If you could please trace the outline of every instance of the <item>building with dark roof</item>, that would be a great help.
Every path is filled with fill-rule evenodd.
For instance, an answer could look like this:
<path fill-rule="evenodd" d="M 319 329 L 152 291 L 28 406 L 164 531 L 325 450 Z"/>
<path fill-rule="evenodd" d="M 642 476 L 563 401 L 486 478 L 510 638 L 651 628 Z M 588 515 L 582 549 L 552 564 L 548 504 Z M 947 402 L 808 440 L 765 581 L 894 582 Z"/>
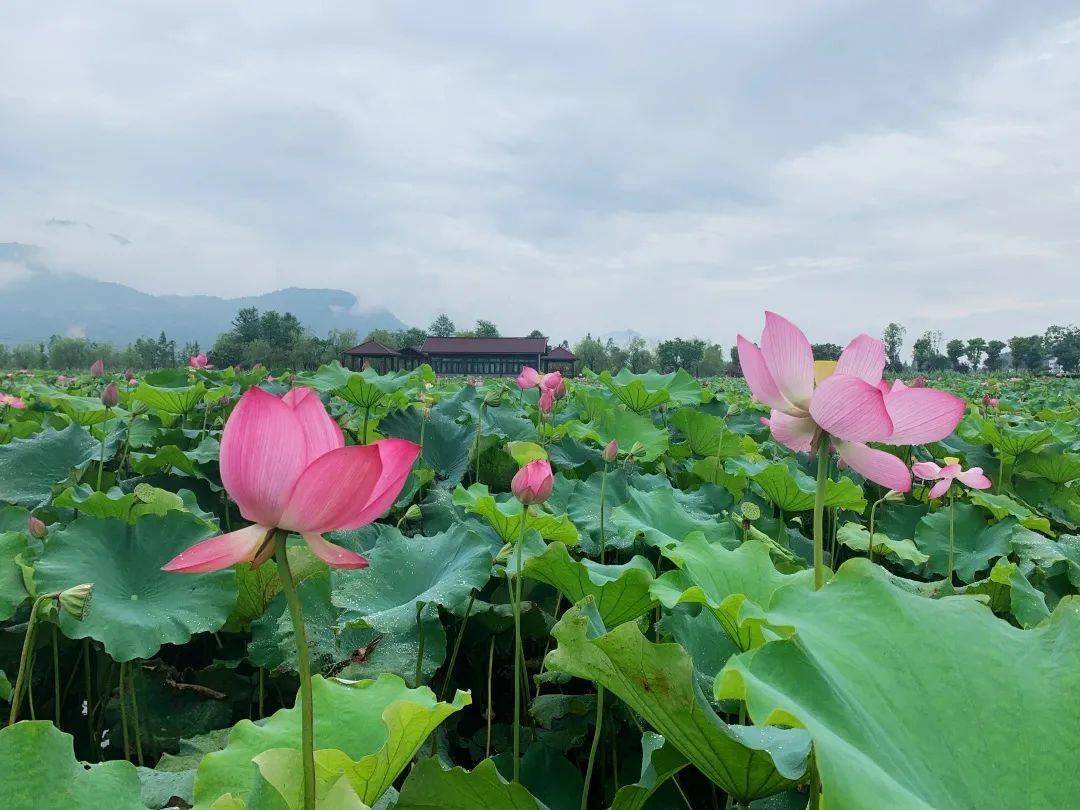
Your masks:
<path fill-rule="evenodd" d="M 575 375 L 577 358 L 570 350 L 560 346 L 549 348 L 547 337 L 442 337 L 428 336 L 420 348 L 409 347 L 399 350 L 392 349 L 377 341 L 367 341 L 345 352 L 344 364 L 354 369 L 369 367 L 383 373 L 414 368 L 427 362 L 437 374 L 504 376 L 516 376 L 524 366 L 530 366 L 544 373 L 557 370 L 568 376 Z"/>

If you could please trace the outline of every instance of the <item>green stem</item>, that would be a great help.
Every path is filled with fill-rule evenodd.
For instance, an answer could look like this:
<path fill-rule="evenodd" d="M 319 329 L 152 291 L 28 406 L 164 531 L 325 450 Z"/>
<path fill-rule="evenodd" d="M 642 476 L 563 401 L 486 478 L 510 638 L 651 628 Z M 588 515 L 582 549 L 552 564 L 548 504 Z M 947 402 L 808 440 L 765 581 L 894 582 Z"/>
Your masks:
<path fill-rule="evenodd" d="M 54 706 L 55 724 L 58 729 L 61 727 L 61 697 L 60 676 L 59 659 L 58 640 L 57 636 L 58 632 L 57 626 L 53 624 L 52 635 L 52 647 L 54 690 Z"/>
<path fill-rule="evenodd" d="M 425 647 L 425 638 L 422 623 L 422 613 L 426 603 L 420 603 L 417 604 L 416 620 L 416 624 L 418 636 L 418 650 L 415 668 L 414 683 L 414 688 L 421 686 L 422 680 L 422 666 Z"/>
<path fill-rule="evenodd" d="M 107 419 L 101 423 L 102 433 L 99 464 L 95 489 L 100 491 L 101 487 L 104 463 L 105 463 L 106 443 L 107 433 L 106 429 Z M 105 410 L 108 414 L 108 409 Z"/>
<path fill-rule="evenodd" d="M 475 590 L 470 592 L 470 595 L 463 618 L 456 637 L 448 667 L 439 694 L 439 701 L 443 700 L 448 686 L 453 674 L 456 662 L 467 624 L 474 602 L 476 594 Z"/>
<path fill-rule="evenodd" d="M 819 437 L 818 458 L 818 466 L 814 507 L 813 544 L 814 582 L 815 590 L 820 589 L 824 583 L 824 547 L 823 543 L 824 527 L 825 484 L 828 479 L 829 455 L 829 438 L 827 434 L 823 434 Z"/>
<path fill-rule="evenodd" d="M 137 759 L 139 766 L 144 766 L 144 761 L 141 740 L 141 732 L 135 680 L 133 674 L 131 665 L 129 664 L 127 672 L 127 685 L 131 695 L 133 728 L 134 734 Z"/>
<path fill-rule="evenodd" d="M 868 560 L 868 561 L 873 562 L 873 541 L 875 526 L 875 513 L 879 504 L 883 502 L 884 498 L 882 498 L 874 502 L 871 508 L 869 522 Z"/>
<path fill-rule="evenodd" d="M 93 717 L 92 682 L 90 647 L 89 638 L 83 638 L 83 653 L 84 687 L 86 703 L 86 712 L 89 738 L 92 745 L 98 752 L 100 762 L 100 748 L 94 744 L 95 740 Z"/>
<path fill-rule="evenodd" d="M 955 519 L 954 496 L 950 485 L 949 496 L 949 540 L 947 560 L 947 574 L 945 586 L 945 593 L 951 593 L 953 589 L 954 553 Z"/>
<path fill-rule="evenodd" d="M 286 551 L 287 533 L 278 529 L 275 535 L 275 554 L 283 591 L 286 597 L 292 622 L 300 676 L 302 759 L 304 782 L 304 810 L 315 810 L 314 726 L 310 660 L 303 614 Z"/>
<path fill-rule="evenodd" d="M 596 755 L 601 735 L 604 705 L 604 695 L 605 691 L 602 686 L 597 686 L 597 699 L 596 718 L 593 738 L 590 749 L 579 810 L 587 810 L 589 793 Z"/>
<path fill-rule="evenodd" d="M 599 500 L 600 546 L 599 560 L 601 564 L 605 564 L 605 549 L 606 545 L 605 522 L 605 506 L 606 480 L 608 473 L 609 465 L 605 460 L 602 476 Z"/>
<path fill-rule="evenodd" d="M 360 445 L 367 445 L 368 426 L 370 411 L 370 407 L 366 407 L 364 413 L 363 428 L 363 432 L 360 438 Z"/>
<path fill-rule="evenodd" d="M 23 690 L 31 674 L 30 669 L 34 637 L 36 632 L 37 616 L 40 605 L 48 597 L 44 595 L 38 597 L 32 605 L 20 657 L 19 668 L 15 685 L 11 698 L 11 705 L 9 716 L 8 725 L 14 724 L 18 716 Z"/>
<path fill-rule="evenodd" d="M 264 680 L 265 674 L 265 668 L 260 666 L 259 668 L 258 691 L 258 711 L 260 719 L 265 716 L 264 708 L 265 690 Z"/>
<path fill-rule="evenodd" d="M 527 506 L 523 505 L 521 528 L 515 550 L 515 568 L 513 610 L 515 634 L 514 669 L 513 753 L 513 782 L 520 783 L 520 736 L 522 672 L 521 665 L 523 657 L 521 631 L 521 585 L 522 549 L 525 533 Z"/>
<path fill-rule="evenodd" d="M 493 718 L 493 665 L 495 638 L 493 635 L 490 640 L 489 649 L 487 676 L 487 697 L 486 730 L 485 758 L 490 757 L 492 724 Z"/>
<path fill-rule="evenodd" d="M 479 413 L 474 445 L 475 465 L 474 482 L 480 482 L 480 442 L 482 430 L 483 417 L 486 408 L 486 404 L 482 404 Z"/>
<path fill-rule="evenodd" d="M 125 673 L 127 666 L 125 662 L 121 662 L 119 670 L 119 681 L 118 690 L 124 748 L 124 756 L 125 760 L 130 761 L 130 746 L 125 693 Z"/>

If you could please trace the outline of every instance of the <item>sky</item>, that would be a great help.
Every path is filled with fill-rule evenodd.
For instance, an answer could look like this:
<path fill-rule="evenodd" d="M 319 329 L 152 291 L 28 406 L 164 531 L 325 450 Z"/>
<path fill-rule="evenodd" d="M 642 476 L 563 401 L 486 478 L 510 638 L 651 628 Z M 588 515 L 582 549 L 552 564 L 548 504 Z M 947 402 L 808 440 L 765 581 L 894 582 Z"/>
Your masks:
<path fill-rule="evenodd" d="M 254 294 L 288 286 L 340 288 L 421 327 L 443 310 L 462 327 L 484 317 L 511 335 L 540 329 L 558 340 L 631 328 L 649 336 L 695 335 L 729 346 L 738 331 L 756 339 L 768 308 L 800 324 L 813 342 L 841 342 L 898 320 L 912 337 L 932 327 L 951 337 L 1009 337 L 1080 318 L 1080 7 L 1072 2 L 740 2 L 283 2 L 5 0 L 0 24 L 0 240 L 38 245 L 48 266 L 159 293 Z M 0 266 L 0 291 L 24 267 Z"/>

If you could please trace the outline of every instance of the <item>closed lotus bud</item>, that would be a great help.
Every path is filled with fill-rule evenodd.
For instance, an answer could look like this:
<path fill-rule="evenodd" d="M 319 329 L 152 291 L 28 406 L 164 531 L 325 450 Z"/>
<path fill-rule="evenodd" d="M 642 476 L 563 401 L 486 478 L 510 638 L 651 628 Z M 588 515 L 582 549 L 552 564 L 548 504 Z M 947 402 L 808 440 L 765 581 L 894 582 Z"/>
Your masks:
<path fill-rule="evenodd" d="M 134 382 L 136 379 L 133 369 L 129 368 L 125 370 L 124 375 L 126 380 L 129 384 Z"/>
<path fill-rule="evenodd" d="M 407 509 L 404 516 L 406 520 L 413 521 L 419 520 L 422 516 L 421 507 L 417 504 L 412 504 Z"/>
<path fill-rule="evenodd" d="M 526 465 L 519 470 L 512 480 L 510 489 L 517 500 L 526 505 L 545 502 L 550 496 L 553 490 L 554 480 L 550 465 L 547 460 L 539 459 Z"/>
<path fill-rule="evenodd" d="M 115 382 L 111 382 L 102 390 L 101 397 L 101 402 L 108 408 L 115 407 L 118 403 L 119 399 L 118 388 Z"/>
<path fill-rule="evenodd" d="M 883 500 L 890 503 L 902 503 L 905 499 L 904 493 L 896 490 L 889 490 L 884 496 Z"/>
<path fill-rule="evenodd" d="M 605 462 L 611 463 L 617 460 L 618 454 L 618 445 L 617 440 L 612 439 L 605 447 L 602 453 L 602 457 Z"/>
<path fill-rule="evenodd" d="M 35 516 L 31 515 L 28 520 L 28 530 L 31 536 L 37 539 L 44 539 L 47 535 L 47 528 L 45 523 L 40 519 Z"/>
<path fill-rule="evenodd" d="M 554 391 L 551 389 L 543 389 L 538 403 L 540 411 L 545 414 L 550 414 L 553 409 L 555 400 Z"/>
<path fill-rule="evenodd" d="M 78 585 L 61 592 L 58 597 L 58 602 L 61 610 L 66 612 L 78 621 L 84 620 L 88 614 L 91 606 L 93 587 L 92 583 Z"/>
<path fill-rule="evenodd" d="M 104 376 L 104 364 L 102 359 L 98 359 L 91 364 L 90 371 L 91 376 L 96 377 Z"/>

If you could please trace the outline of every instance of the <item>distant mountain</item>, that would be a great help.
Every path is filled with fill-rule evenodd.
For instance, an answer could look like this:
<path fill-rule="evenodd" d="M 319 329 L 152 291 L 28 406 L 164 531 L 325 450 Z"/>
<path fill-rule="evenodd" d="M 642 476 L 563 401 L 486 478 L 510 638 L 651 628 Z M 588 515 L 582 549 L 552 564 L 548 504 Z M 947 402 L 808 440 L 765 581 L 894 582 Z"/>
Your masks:
<path fill-rule="evenodd" d="M 654 346 L 659 341 L 655 338 L 648 338 L 636 331 L 631 329 L 609 332 L 596 337 L 603 345 L 610 339 L 616 345 L 622 348 L 627 348 L 634 339 L 644 339 L 649 346 Z"/>
<path fill-rule="evenodd" d="M 162 331 L 180 344 L 194 339 L 207 348 L 221 332 L 227 329 L 236 313 L 247 306 L 293 313 L 310 331 L 324 337 L 331 329 L 354 329 L 361 339 L 374 328 L 401 329 L 406 325 L 385 308 L 362 309 L 354 294 L 334 289 L 289 288 L 255 296 L 232 299 L 206 295 L 150 295 L 118 283 L 104 282 L 77 275 L 54 273 L 37 261 L 35 247 L 16 243 L 0 243 L 0 263 L 13 262 L 28 267 L 29 273 L 15 273 L 11 281 L 0 288 L 0 343 L 10 345 L 47 340 L 53 334 L 85 337 L 122 346 L 142 336 L 156 336 Z"/>

